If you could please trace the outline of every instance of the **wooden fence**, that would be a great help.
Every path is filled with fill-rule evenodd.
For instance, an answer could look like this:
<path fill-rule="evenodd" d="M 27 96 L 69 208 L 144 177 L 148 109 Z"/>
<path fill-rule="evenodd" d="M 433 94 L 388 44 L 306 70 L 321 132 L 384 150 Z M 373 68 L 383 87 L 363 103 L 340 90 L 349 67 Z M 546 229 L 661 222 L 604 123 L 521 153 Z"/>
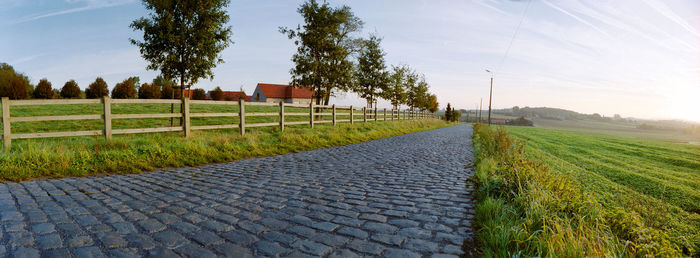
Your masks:
<path fill-rule="evenodd" d="M 244 135 L 247 127 L 258 127 L 277 126 L 283 131 L 285 126 L 307 124 L 312 128 L 315 124 L 328 123 L 335 125 L 342 122 L 392 121 L 397 120 L 437 118 L 434 114 L 426 112 L 417 112 L 409 110 L 379 109 L 358 108 L 349 106 L 279 103 L 232 101 L 192 100 L 185 98 L 180 100 L 162 99 L 112 99 L 108 97 L 100 99 L 12 100 L 3 97 L 0 101 L 2 106 L 2 137 L 5 149 L 9 150 L 13 139 L 45 138 L 50 137 L 95 136 L 103 135 L 106 140 L 110 140 L 114 134 L 126 134 L 168 132 L 184 132 L 184 137 L 190 137 L 192 130 L 239 128 L 240 134 Z M 19 122 L 54 121 L 65 121 L 67 120 L 103 120 L 104 124 L 103 130 L 30 133 L 12 133 L 12 123 Z M 103 114 L 47 116 L 34 116 L 12 117 L 10 111 L 12 106 L 35 105 L 69 105 L 72 104 L 103 104 Z M 111 104 L 181 104 L 181 112 L 175 113 L 124 114 L 111 114 Z M 182 126 L 175 126 L 151 128 L 117 129 L 112 129 L 112 121 L 116 119 L 146 119 L 148 118 L 183 118 Z M 238 112 L 222 113 L 191 113 L 190 104 L 221 105 L 239 106 Z M 198 117 L 239 117 L 239 123 L 191 126 L 191 118 Z M 245 106 L 279 106 L 278 112 L 258 113 L 246 113 Z M 255 116 L 270 116 L 279 117 L 279 122 L 269 123 L 247 123 L 245 118 Z M 308 121 L 294 121 L 286 122 L 284 118 L 290 116 L 308 116 Z M 308 108 L 308 112 L 285 113 L 285 107 Z M 349 119 L 335 119 L 338 115 L 349 116 Z M 330 120 L 314 119 L 331 116 Z M 359 120 L 354 117 L 362 115 Z"/>

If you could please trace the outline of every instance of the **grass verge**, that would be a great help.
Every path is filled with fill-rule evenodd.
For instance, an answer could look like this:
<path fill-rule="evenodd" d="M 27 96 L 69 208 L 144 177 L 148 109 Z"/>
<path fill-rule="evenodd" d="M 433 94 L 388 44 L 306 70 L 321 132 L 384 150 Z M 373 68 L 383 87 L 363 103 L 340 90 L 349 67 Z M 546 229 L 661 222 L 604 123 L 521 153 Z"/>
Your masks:
<path fill-rule="evenodd" d="M 553 170 L 542 160 L 532 159 L 526 154 L 524 142 L 511 137 L 504 128 L 493 129 L 485 125 L 477 124 L 474 128 L 474 145 L 476 153 L 475 171 L 476 195 L 477 199 L 476 214 L 477 245 L 482 256 L 563 256 L 567 257 L 598 256 L 680 256 L 682 252 L 680 247 L 671 241 L 670 237 L 663 231 L 647 226 L 638 213 L 616 206 L 605 206 L 583 188 L 580 182 L 570 172 Z M 692 254 L 694 250 L 683 250 L 688 254 Z"/>
<path fill-rule="evenodd" d="M 57 178 L 75 176 L 87 176 L 103 174 L 114 174 L 137 173 L 141 171 L 164 167 L 194 166 L 208 163 L 234 161 L 239 159 L 275 155 L 360 142 L 449 126 L 441 120 L 425 120 L 397 121 L 330 125 L 316 125 L 315 130 L 304 126 L 286 127 L 284 132 L 280 132 L 278 128 L 257 128 L 247 131 L 245 136 L 240 136 L 237 130 L 195 131 L 190 139 L 183 138 L 181 134 L 171 133 L 124 135 L 115 136 L 112 141 L 106 142 L 100 137 L 81 137 L 50 139 L 32 139 L 14 142 L 11 152 L 0 153 L 0 181 L 19 181 L 37 178 Z"/>

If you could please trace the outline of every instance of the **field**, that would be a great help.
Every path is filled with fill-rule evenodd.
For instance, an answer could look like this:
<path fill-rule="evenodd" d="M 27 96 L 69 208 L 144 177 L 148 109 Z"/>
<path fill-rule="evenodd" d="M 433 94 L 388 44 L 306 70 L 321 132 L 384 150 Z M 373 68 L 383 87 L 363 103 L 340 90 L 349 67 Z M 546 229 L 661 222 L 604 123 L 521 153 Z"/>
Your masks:
<path fill-rule="evenodd" d="M 482 127 L 475 137 L 479 155 L 477 163 L 477 184 L 481 185 L 477 210 L 477 225 L 483 253 L 498 255 L 507 252 L 533 256 L 561 255 L 570 256 L 639 256 L 648 255 L 657 256 L 700 255 L 700 146 L 648 140 L 527 127 L 505 127 L 499 132 Z"/>
<path fill-rule="evenodd" d="M 572 173 L 580 181 L 584 191 L 590 194 L 606 207 L 620 206 L 639 214 L 647 225 L 667 232 L 676 243 L 683 246 L 690 246 L 700 250 L 700 146 L 670 143 L 648 140 L 640 140 L 565 132 L 558 132 L 544 129 L 515 127 L 508 127 L 508 132 L 520 139 L 527 140 L 526 151 L 531 158 L 544 161 L 551 169 L 566 173 Z"/>
<path fill-rule="evenodd" d="M 378 122 L 361 123 L 362 117 L 361 113 L 355 117 L 357 122 L 353 125 L 341 123 L 336 126 L 321 123 L 311 130 L 308 125 L 290 125 L 282 132 L 276 127 L 248 128 L 245 136 L 240 136 L 238 129 L 193 131 L 193 136 L 187 140 L 181 133 L 162 133 L 123 135 L 115 135 L 112 141 L 106 142 L 102 136 L 13 140 L 11 151 L 0 152 L 0 181 L 18 181 L 36 178 L 52 178 L 122 173 L 133 173 L 163 167 L 191 166 L 214 162 L 222 162 L 245 158 L 266 156 L 353 143 L 447 126 L 448 124 L 437 120 Z M 12 122 L 12 133 L 29 133 L 86 130 L 101 130 L 103 126 L 102 120 L 73 121 Z M 11 110 L 12 116 L 36 116 L 90 114 L 102 114 L 102 105 L 79 105 L 27 106 L 13 106 Z M 112 113 L 120 114 L 167 113 L 172 107 L 168 104 L 112 104 Z M 170 118 L 126 119 L 113 120 L 113 129 L 170 126 Z M 200 105 L 191 105 L 191 112 L 206 113 L 238 112 L 238 106 Z M 192 125 L 238 123 L 238 117 L 211 117 L 207 118 L 192 118 Z M 279 117 L 246 116 L 246 124 L 278 122 Z M 260 106 L 246 106 L 246 113 L 261 112 L 278 112 L 278 107 Z M 308 116 L 286 116 L 284 121 L 307 121 Z M 308 113 L 308 109 L 287 107 L 284 112 Z M 325 110 L 323 116 L 314 119 L 331 119 L 329 110 Z M 348 115 L 338 115 L 336 119 L 349 119 Z M 179 105 L 174 105 L 175 112 L 179 112 Z M 173 122 L 177 127 L 177 118 Z"/>
<path fill-rule="evenodd" d="M 656 130 L 646 130 L 637 128 L 637 124 L 613 121 L 574 120 L 557 120 L 537 118 L 533 120 L 535 127 L 538 127 L 569 132 L 576 132 L 590 134 L 595 134 L 609 136 L 640 139 L 647 139 L 663 141 L 679 143 L 692 143 L 697 145 L 700 141 L 700 135 L 696 135 L 686 134 L 679 132 Z"/>

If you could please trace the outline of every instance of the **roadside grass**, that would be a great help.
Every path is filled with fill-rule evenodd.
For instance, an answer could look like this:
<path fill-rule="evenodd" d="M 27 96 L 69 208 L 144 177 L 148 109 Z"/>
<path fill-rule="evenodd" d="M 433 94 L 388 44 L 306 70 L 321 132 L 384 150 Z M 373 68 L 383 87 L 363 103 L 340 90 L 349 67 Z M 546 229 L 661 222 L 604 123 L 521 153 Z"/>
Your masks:
<path fill-rule="evenodd" d="M 660 211 L 650 215 L 629 208 L 630 206 L 607 198 L 615 194 L 619 200 L 625 199 L 629 203 L 650 203 L 639 202 L 637 189 L 623 189 L 619 186 L 600 187 L 591 183 L 602 181 L 598 170 L 603 166 L 620 166 L 607 160 L 599 161 L 599 166 L 592 166 L 588 157 L 600 150 L 600 156 L 592 156 L 594 160 L 613 157 L 617 152 L 605 153 L 605 147 L 589 144 L 589 137 L 602 137 L 532 128 L 504 127 L 493 129 L 481 124 L 475 125 L 474 142 L 476 153 L 475 182 L 477 186 L 477 196 L 476 214 L 477 244 L 482 256 L 563 256 L 567 257 L 596 256 L 664 256 L 697 255 L 697 238 L 698 220 L 692 218 L 698 214 L 686 212 L 680 208 L 672 209 L 679 217 L 685 215 L 687 219 L 676 221 L 681 226 L 673 228 L 660 227 L 645 217 L 659 215 Z M 685 203 L 684 207 L 695 207 L 694 192 L 684 183 L 677 183 L 674 188 L 681 200 L 669 203 L 661 196 L 647 196 L 648 200 L 657 199 L 658 204 Z M 641 176 L 647 172 L 635 172 L 634 176 L 619 178 L 618 182 L 632 185 L 649 179 Z M 626 162 L 646 163 L 651 168 L 653 159 L 634 153 L 628 157 L 623 154 L 617 154 L 620 159 L 637 158 Z M 582 156 L 581 163 L 572 162 L 567 144 L 581 144 L 577 153 Z M 680 147 L 678 154 L 684 157 L 673 159 L 680 164 L 693 166 L 690 157 L 681 155 L 687 152 Z M 663 149 L 663 145 L 649 144 L 651 148 Z M 688 174 L 690 178 L 697 177 L 697 170 Z M 649 206 L 645 209 L 659 208 L 663 210 L 664 206 Z M 560 141 L 549 145 L 546 141 Z M 610 138 L 619 141 L 627 141 L 624 139 Z M 511 130 L 517 137 L 510 135 Z"/>
<path fill-rule="evenodd" d="M 115 135 L 112 141 L 106 142 L 102 136 L 15 140 L 11 151 L 0 153 L 0 181 L 19 181 L 40 178 L 59 178 L 63 177 L 134 173 L 166 167 L 194 166 L 208 163 L 233 161 L 240 159 L 283 154 L 300 151 L 356 143 L 376 139 L 449 126 L 449 124 L 439 120 L 412 120 L 358 123 L 353 124 L 341 123 L 335 126 L 328 124 L 318 124 L 313 130 L 306 125 L 287 126 L 283 133 L 277 128 L 270 127 L 248 128 L 244 137 L 240 135 L 238 129 L 194 131 L 191 138 L 184 138 L 181 133 L 162 133 L 123 135 Z M 139 123 L 135 120 L 129 126 Z M 161 121 L 158 123 L 169 123 L 169 121 Z M 144 124 L 152 127 L 154 124 Z M 24 128 L 29 131 L 34 128 Z M 260 119 L 263 117 L 250 117 Z"/>

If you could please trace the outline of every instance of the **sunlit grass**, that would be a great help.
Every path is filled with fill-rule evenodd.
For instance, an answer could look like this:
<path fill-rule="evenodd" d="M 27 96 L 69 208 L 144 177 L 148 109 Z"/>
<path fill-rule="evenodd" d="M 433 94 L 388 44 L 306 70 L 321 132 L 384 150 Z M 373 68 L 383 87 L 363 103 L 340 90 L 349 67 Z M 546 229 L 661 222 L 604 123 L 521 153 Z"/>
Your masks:
<path fill-rule="evenodd" d="M 561 256 L 570 257 L 593 256 L 662 256 L 697 255 L 700 221 L 694 209 L 698 205 L 696 188 L 698 171 L 695 167 L 698 150 L 681 145 L 561 132 L 534 128 L 510 127 L 493 130 L 486 126 L 476 125 L 474 139 L 477 156 L 475 181 L 478 185 L 476 215 L 477 241 L 483 256 Z"/>
<path fill-rule="evenodd" d="M 192 138 L 184 138 L 181 133 L 166 133 L 123 135 L 115 135 L 112 141 L 106 142 L 102 136 L 40 139 L 14 140 L 11 151 L 0 152 L 0 180 L 20 181 L 35 178 L 57 178 L 71 176 L 86 176 L 104 174 L 114 174 L 137 173 L 141 171 L 164 167 L 176 167 L 200 165 L 207 163 L 231 161 L 246 158 L 259 157 L 348 144 L 448 126 L 448 124 L 439 120 L 414 120 L 406 121 L 356 123 L 354 124 L 344 123 L 334 126 L 330 124 L 318 124 L 315 129 L 310 129 L 308 125 L 289 126 L 284 132 L 272 127 L 251 128 L 247 130 L 245 136 L 240 136 L 238 129 L 199 131 L 193 131 Z"/>

